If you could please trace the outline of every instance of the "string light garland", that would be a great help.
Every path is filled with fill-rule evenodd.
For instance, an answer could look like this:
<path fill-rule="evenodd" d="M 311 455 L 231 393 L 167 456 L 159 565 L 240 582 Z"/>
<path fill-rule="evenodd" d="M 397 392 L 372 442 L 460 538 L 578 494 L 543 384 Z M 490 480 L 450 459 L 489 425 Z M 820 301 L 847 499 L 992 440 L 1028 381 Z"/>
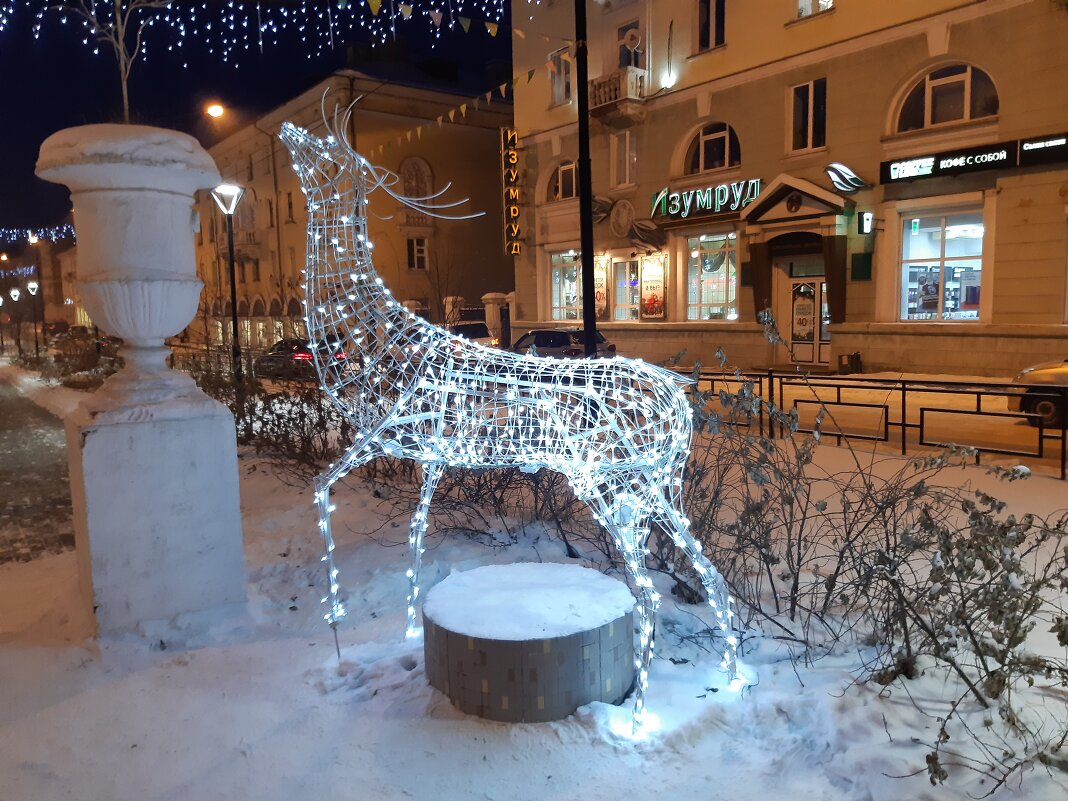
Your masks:
<path fill-rule="evenodd" d="M 219 3 L 202 0 L 121 0 L 120 11 L 135 10 L 133 22 L 145 22 L 145 34 L 140 43 L 140 58 L 146 58 L 150 51 L 183 52 L 195 45 L 228 64 L 238 65 L 243 54 L 296 38 L 309 59 L 316 58 L 358 37 L 379 45 L 396 36 L 399 26 L 423 23 L 437 40 L 444 31 L 469 30 L 473 19 L 480 19 L 492 36 L 506 13 L 504 0 L 334 0 L 228 0 Z M 33 36 L 39 39 L 50 22 L 76 30 L 87 47 L 100 54 L 100 29 L 114 23 L 115 9 L 113 3 L 90 0 L 0 0 L 0 33 L 10 26 L 12 18 L 22 10 L 33 15 Z M 99 28 L 82 9 L 92 14 Z"/>
<path fill-rule="evenodd" d="M 308 244 L 305 292 L 305 318 L 321 388 L 355 426 L 357 437 L 338 462 L 316 479 L 314 492 L 328 578 L 325 618 L 334 630 L 347 611 L 341 600 L 331 527 L 331 487 L 346 474 L 380 455 L 422 463 L 422 489 L 411 523 L 407 635 L 418 635 L 416 613 L 423 542 L 435 488 L 445 468 L 517 468 L 527 473 L 549 468 L 564 475 L 573 491 L 611 535 L 639 597 L 640 654 L 636 660 L 635 729 L 645 718 L 645 697 L 654 642 L 654 615 L 661 599 L 645 569 L 650 525 L 659 525 L 690 560 L 707 593 L 724 645 L 722 664 L 734 689 L 738 686 L 733 610 L 723 579 L 703 553 L 682 510 L 682 482 L 693 432 L 692 411 L 682 386 L 689 382 L 668 370 L 633 359 L 566 359 L 514 354 L 467 341 L 425 321 L 396 301 L 374 269 L 367 222 L 369 195 L 380 188 L 394 200 L 428 215 L 461 220 L 448 211 L 461 204 L 440 202 L 448 187 L 427 197 L 406 197 L 396 192 L 397 176 L 357 155 L 346 138 L 349 112 L 326 123 L 327 136 L 321 139 L 288 122 L 279 135 L 289 151 L 308 204 Z"/>
<path fill-rule="evenodd" d="M 63 223 L 63 225 L 35 228 L 12 228 L 0 227 L 0 242 L 11 244 L 22 242 L 26 242 L 30 244 L 35 244 L 34 239 L 55 242 L 68 239 L 74 242 L 75 234 L 73 225 Z"/>

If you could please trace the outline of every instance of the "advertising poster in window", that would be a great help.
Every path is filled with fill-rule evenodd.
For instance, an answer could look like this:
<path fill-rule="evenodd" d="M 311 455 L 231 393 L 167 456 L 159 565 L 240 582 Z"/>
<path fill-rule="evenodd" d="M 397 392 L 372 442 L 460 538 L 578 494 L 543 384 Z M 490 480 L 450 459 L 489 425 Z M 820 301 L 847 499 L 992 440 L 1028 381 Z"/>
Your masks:
<path fill-rule="evenodd" d="M 607 275 L 607 266 L 604 260 L 597 259 L 594 265 L 594 295 L 595 315 L 597 320 L 604 320 L 608 319 Z"/>
<path fill-rule="evenodd" d="M 813 342 L 816 322 L 816 315 L 814 285 L 809 283 L 795 285 L 793 292 L 792 305 L 792 342 Z"/>
<path fill-rule="evenodd" d="M 641 319 L 665 319 L 665 272 L 664 263 L 661 258 L 651 258 L 643 260 L 641 277 Z"/>
<path fill-rule="evenodd" d="M 978 270 L 965 270 L 960 273 L 959 278 L 960 303 L 959 308 L 962 311 L 977 311 L 979 308 L 980 296 L 980 286 L 981 272 Z"/>
<path fill-rule="evenodd" d="M 925 272 L 920 272 L 917 278 L 918 288 L 918 306 L 921 312 L 930 313 L 936 313 L 939 308 L 940 278 L 940 268 L 930 268 Z"/>

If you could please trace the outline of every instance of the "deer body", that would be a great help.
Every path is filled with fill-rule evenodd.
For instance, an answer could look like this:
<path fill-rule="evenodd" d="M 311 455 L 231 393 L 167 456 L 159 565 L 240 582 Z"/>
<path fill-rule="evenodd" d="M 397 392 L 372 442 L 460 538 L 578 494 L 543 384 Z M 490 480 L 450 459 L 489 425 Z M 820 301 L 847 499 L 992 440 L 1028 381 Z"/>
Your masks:
<path fill-rule="evenodd" d="M 565 475 L 572 489 L 613 537 L 639 595 L 640 652 L 634 718 L 640 721 L 653 644 L 653 618 L 659 599 L 644 568 L 650 524 L 660 525 L 687 554 L 702 579 L 725 641 L 723 666 L 735 677 L 735 639 L 730 629 L 731 609 L 723 582 L 692 536 L 681 506 L 681 486 L 692 433 L 692 414 L 678 374 L 631 359 L 571 360 L 512 354 L 463 340 L 417 317 L 395 301 L 374 271 L 366 226 L 367 194 L 376 187 L 420 210 L 448 208 L 430 203 L 441 195 L 405 199 L 390 191 L 395 176 L 372 166 L 349 148 L 343 136 L 320 139 L 288 123 L 281 130 L 309 204 L 306 299 L 309 336 L 326 347 L 312 349 L 323 388 L 359 431 L 355 441 L 341 459 L 316 480 L 316 494 L 330 580 L 328 620 L 333 627 L 346 612 L 339 598 L 330 522 L 330 486 L 347 472 L 382 454 L 421 462 L 424 481 L 409 538 L 412 557 L 407 632 L 415 635 L 419 571 L 430 502 L 444 467 L 550 469 Z M 342 362 L 335 355 L 341 349 L 349 356 Z"/>

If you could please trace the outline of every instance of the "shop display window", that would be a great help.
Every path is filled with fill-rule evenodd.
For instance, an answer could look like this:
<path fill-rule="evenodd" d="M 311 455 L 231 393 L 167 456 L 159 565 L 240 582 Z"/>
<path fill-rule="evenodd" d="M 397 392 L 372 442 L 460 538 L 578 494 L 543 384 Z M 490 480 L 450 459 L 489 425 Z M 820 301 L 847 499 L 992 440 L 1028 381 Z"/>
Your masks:
<path fill-rule="evenodd" d="M 737 266 L 738 262 L 737 233 L 732 232 L 721 234 L 709 234 L 687 238 L 688 256 L 688 306 L 687 319 L 692 320 L 738 320 L 737 303 Z"/>
<path fill-rule="evenodd" d="M 983 237 L 985 232 L 982 211 L 976 210 L 946 214 L 930 213 L 902 217 L 902 255 L 901 320 L 978 320 L 980 303 Z"/>
<path fill-rule="evenodd" d="M 638 320 L 641 297 L 641 292 L 638 260 L 618 261 L 614 263 L 614 296 L 613 319 L 617 321 L 625 321 Z"/>
<path fill-rule="evenodd" d="M 553 320 L 578 320 L 582 318 L 582 305 L 580 256 L 573 251 L 551 255 L 551 303 Z"/>

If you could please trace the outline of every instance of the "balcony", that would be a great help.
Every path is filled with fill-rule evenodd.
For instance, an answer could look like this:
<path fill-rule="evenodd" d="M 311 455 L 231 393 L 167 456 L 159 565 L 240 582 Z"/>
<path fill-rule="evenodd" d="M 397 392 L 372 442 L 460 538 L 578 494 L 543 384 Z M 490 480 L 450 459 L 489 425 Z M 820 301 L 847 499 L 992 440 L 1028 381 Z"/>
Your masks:
<path fill-rule="evenodd" d="M 590 114 L 603 118 L 608 123 L 625 120 L 633 122 L 640 121 L 644 116 L 643 100 L 646 71 L 635 67 L 626 67 L 590 81 Z"/>

